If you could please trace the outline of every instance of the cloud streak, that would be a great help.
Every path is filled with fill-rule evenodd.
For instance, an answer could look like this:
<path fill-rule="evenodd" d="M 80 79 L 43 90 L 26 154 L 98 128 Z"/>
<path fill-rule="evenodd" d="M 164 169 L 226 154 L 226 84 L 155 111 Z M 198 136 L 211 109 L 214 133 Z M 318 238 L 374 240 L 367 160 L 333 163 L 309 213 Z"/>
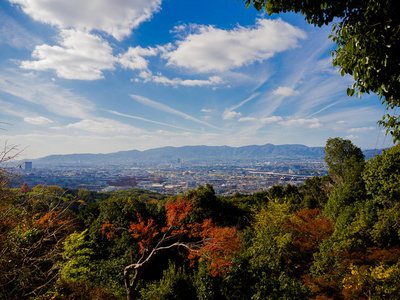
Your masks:
<path fill-rule="evenodd" d="M 159 125 L 166 126 L 173 128 L 179 129 L 188 130 L 188 128 L 183 127 L 165 123 L 152 120 L 137 116 L 130 115 L 126 114 L 111 110 L 105 110 L 115 115 L 122 116 L 124 117 L 138 120 L 155 124 Z M 192 131 L 191 128 L 190 131 Z M 192 130 L 195 131 L 197 130 Z M 198 130 L 197 132 L 199 132 Z"/>
<path fill-rule="evenodd" d="M 130 95 L 132 99 L 142 104 L 153 108 L 159 110 L 175 115 L 179 116 L 185 119 L 190 120 L 197 123 L 216 129 L 218 129 L 218 128 L 204 121 L 195 118 L 185 113 L 172 108 L 164 104 L 154 101 L 142 96 L 138 95 Z"/>
<path fill-rule="evenodd" d="M 92 113 L 95 108 L 94 104 L 86 98 L 77 95 L 68 90 L 61 87 L 51 82 L 45 82 L 39 79 L 35 75 L 29 74 L 25 74 L 11 71 L 13 72 L 0 72 L 0 91 L 6 93 L 42 107 L 50 112 L 60 116 L 85 119 Z"/>
<path fill-rule="evenodd" d="M 44 125 L 48 124 L 53 123 L 53 121 L 47 118 L 42 116 L 37 116 L 39 117 L 25 117 L 24 120 L 25 122 L 36 125 Z"/>

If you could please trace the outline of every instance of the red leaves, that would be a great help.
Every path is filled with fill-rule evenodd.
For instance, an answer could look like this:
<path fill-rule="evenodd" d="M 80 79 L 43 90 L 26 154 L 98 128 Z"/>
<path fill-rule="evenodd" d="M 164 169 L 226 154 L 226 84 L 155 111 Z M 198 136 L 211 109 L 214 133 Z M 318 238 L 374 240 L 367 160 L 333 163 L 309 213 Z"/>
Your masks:
<path fill-rule="evenodd" d="M 292 219 L 286 225 L 288 229 L 294 233 L 294 244 L 298 245 L 302 250 L 314 252 L 318 248 L 320 243 L 325 239 L 331 236 L 334 230 L 333 226 L 333 222 L 326 218 L 321 216 L 319 209 L 313 209 L 311 210 L 303 210 L 296 213 Z"/>
<path fill-rule="evenodd" d="M 24 182 L 20 190 L 20 193 L 26 193 L 31 191 L 31 189 L 27 183 L 25 182 Z"/>
<path fill-rule="evenodd" d="M 138 240 L 139 245 L 140 249 L 140 253 L 142 253 L 151 246 L 152 246 L 154 238 L 159 234 L 159 230 L 157 229 L 158 225 L 154 224 L 154 220 L 152 218 L 148 219 L 150 220 L 144 221 L 142 217 L 138 214 L 138 222 L 134 223 L 134 222 L 130 223 L 130 225 L 128 231 L 134 238 Z"/>
<path fill-rule="evenodd" d="M 56 211 L 50 211 L 52 212 L 48 212 L 35 221 L 35 224 L 40 228 L 44 229 L 44 228 L 48 229 L 52 229 L 57 228 L 57 231 L 61 230 L 63 227 L 71 221 L 71 218 L 62 216 Z"/>
<path fill-rule="evenodd" d="M 202 240 L 201 246 L 197 249 L 191 249 L 188 258 L 193 260 L 198 257 L 204 258 L 210 261 L 210 272 L 212 276 L 216 276 L 221 273 L 225 273 L 232 264 L 232 258 L 234 253 L 240 249 L 241 244 L 236 229 L 229 227 L 219 227 L 214 224 L 211 219 L 207 219 L 200 223 L 196 223 L 192 224 L 192 231 L 190 232 L 190 236 Z"/>
<path fill-rule="evenodd" d="M 100 231 L 101 231 L 102 234 L 106 235 L 107 239 L 112 240 L 117 237 L 116 231 L 116 227 L 113 225 L 107 220 L 103 225 Z"/>
<path fill-rule="evenodd" d="M 166 215 L 167 217 L 167 228 L 171 228 L 175 226 L 181 226 L 183 221 L 187 218 L 189 214 L 193 209 L 192 203 L 187 200 L 180 198 L 178 198 L 175 202 L 171 202 L 165 205 L 165 207 L 167 211 Z"/>
<path fill-rule="evenodd" d="M 207 235 L 210 240 L 205 242 L 204 246 L 201 249 L 200 254 L 210 258 L 211 261 L 210 268 L 211 275 L 216 276 L 220 273 L 226 272 L 229 267 L 232 263 L 232 258 L 234 253 L 240 249 L 240 241 L 235 228 L 231 228 L 225 227 L 224 228 L 218 227 L 210 223 L 210 227 L 206 229 Z"/>
<path fill-rule="evenodd" d="M 157 251 L 168 249 L 174 247 L 184 247 L 189 250 L 188 258 L 194 260 L 199 257 L 210 260 L 210 271 L 213 276 L 217 275 L 221 272 L 226 272 L 231 263 L 232 256 L 240 247 L 240 241 L 235 228 L 219 227 L 214 224 L 211 219 L 204 220 L 202 223 L 192 223 L 188 222 L 188 218 L 193 210 L 192 204 L 188 199 L 179 198 L 165 205 L 166 211 L 166 226 L 161 227 L 151 218 L 144 220 L 141 215 L 137 214 L 138 222 L 131 222 L 127 231 L 138 241 L 140 254 L 146 253 L 150 256 Z M 106 221 L 101 230 L 106 235 L 108 239 L 112 239 L 116 237 L 117 228 L 108 221 Z"/>

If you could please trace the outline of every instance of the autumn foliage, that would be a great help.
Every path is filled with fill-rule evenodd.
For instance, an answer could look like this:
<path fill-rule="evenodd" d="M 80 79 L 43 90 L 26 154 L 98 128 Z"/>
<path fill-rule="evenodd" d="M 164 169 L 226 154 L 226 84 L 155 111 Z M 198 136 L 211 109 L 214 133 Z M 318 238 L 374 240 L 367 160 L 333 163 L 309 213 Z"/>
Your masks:
<path fill-rule="evenodd" d="M 180 198 L 165 204 L 165 223 L 161 224 L 157 224 L 153 218 L 144 219 L 140 214 L 137 214 L 137 222 L 131 222 L 128 228 L 120 230 L 126 230 L 132 237 L 136 239 L 139 246 L 139 251 L 142 255 L 138 262 L 125 268 L 125 273 L 130 275 L 134 269 L 133 281 L 131 276 L 127 275 L 125 279 L 125 283 L 127 287 L 128 299 L 132 297 L 137 279 L 150 261 L 154 259 L 154 254 L 160 251 L 173 248 L 183 248 L 187 250 L 187 258 L 192 261 L 191 265 L 193 266 L 197 258 L 199 258 L 209 261 L 210 271 L 211 275 L 216 276 L 222 272 L 226 272 L 231 264 L 231 259 L 234 253 L 240 249 L 240 241 L 236 229 L 227 227 L 218 227 L 211 219 L 207 219 L 200 223 L 196 222 L 190 222 L 190 215 L 194 208 L 190 200 L 191 199 Z M 108 239 L 115 239 L 117 228 L 107 220 L 102 227 L 102 232 L 106 235 Z"/>
<path fill-rule="evenodd" d="M 285 225 L 289 230 L 294 233 L 294 244 L 298 246 L 301 251 L 313 252 L 317 250 L 321 242 L 332 234 L 334 230 L 333 226 L 333 222 L 326 218 L 322 216 L 320 211 L 317 207 L 316 209 L 306 210 L 302 210 L 294 214 L 290 221 Z"/>
<path fill-rule="evenodd" d="M 142 254 L 152 246 L 154 242 L 155 237 L 159 234 L 158 225 L 154 223 L 153 217 L 146 221 L 138 214 L 137 219 L 138 217 L 138 222 L 134 223 L 134 222 L 130 223 L 128 231 L 138 242 L 140 249 L 140 253 Z"/>

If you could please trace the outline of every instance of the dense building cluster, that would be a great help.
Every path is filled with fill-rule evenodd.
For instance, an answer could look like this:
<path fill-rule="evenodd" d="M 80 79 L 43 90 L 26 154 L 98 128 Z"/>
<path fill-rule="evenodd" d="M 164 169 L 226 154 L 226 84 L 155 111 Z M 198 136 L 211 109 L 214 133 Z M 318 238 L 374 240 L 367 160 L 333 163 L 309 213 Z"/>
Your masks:
<path fill-rule="evenodd" d="M 212 164 L 202 163 L 184 163 L 180 160 L 166 164 L 160 164 L 137 166 L 104 166 L 100 165 L 64 166 L 51 165 L 43 166 L 35 166 L 30 163 L 25 163 L 25 168 L 20 173 L 19 182 L 16 182 L 17 187 L 22 181 L 33 187 L 39 184 L 53 185 L 73 189 L 83 188 L 94 191 L 115 191 L 134 188 L 139 188 L 166 194 L 179 194 L 195 188 L 200 185 L 212 184 L 217 195 L 231 196 L 236 192 L 243 194 L 248 194 L 266 190 L 275 185 L 285 186 L 289 184 L 297 186 L 304 184 L 306 179 L 317 175 L 321 176 L 326 174 L 327 170 L 322 160 L 299 160 L 277 159 L 270 161 L 239 161 L 231 163 Z"/>

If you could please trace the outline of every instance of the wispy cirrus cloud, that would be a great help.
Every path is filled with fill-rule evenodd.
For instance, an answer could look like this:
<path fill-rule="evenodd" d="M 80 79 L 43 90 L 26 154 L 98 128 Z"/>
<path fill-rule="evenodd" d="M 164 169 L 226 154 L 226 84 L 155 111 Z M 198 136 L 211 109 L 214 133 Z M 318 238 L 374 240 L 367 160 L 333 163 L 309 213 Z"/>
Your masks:
<path fill-rule="evenodd" d="M 0 91 L 6 93 L 23 100 L 37 105 L 50 112 L 60 116 L 85 119 L 92 113 L 96 106 L 89 100 L 84 97 L 75 94 L 69 90 L 61 87 L 54 83 L 45 81 L 32 74 L 25 74 L 15 71 L 0 71 Z"/>
<path fill-rule="evenodd" d="M 69 124 L 63 127 L 56 127 L 53 129 L 77 129 L 93 133 L 101 134 L 132 133 L 143 133 L 144 131 L 140 129 L 127 124 L 122 123 L 111 119 L 103 118 L 93 118 L 89 119 L 85 119 L 78 122 Z"/>
<path fill-rule="evenodd" d="M 350 133 L 356 133 L 365 132 L 369 131 L 376 130 L 376 128 L 371 126 L 372 127 L 366 127 L 350 128 L 346 130 L 346 131 Z"/>
<path fill-rule="evenodd" d="M 185 119 L 190 120 L 197 123 L 211 127 L 215 129 L 219 129 L 218 128 L 204 121 L 197 119 L 190 115 L 170 107 L 166 105 L 152 100 L 142 96 L 138 95 L 130 95 L 132 99 L 142 104 L 153 108 L 159 110 L 175 115 L 179 116 Z"/>
<path fill-rule="evenodd" d="M 0 10 L 0 45 L 5 44 L 18 49 L 27 48 L 32 48 L 39 43 L 41 43 L 41 39 L 37 37 L 33 37 L 27 30 L 20 25 L 12 18 L 8 16 Z"/>
<path fill-rule="evenodd" d="M 168 65 L 172 65 L 186 68 L 194 70 L 198 72 L 219 72 L 233 69 L 265 60 L 274 56 L 275 54 L 298 46 L 298 40 L 307 38 L 305 32 L 281 20 L 258 19 L 255 27 L 245 27 L 239 26 L 231 31 L 219 29 L 213 26 L 207 26 L 197 25 L 197 33 L 188 35 L 185 39 L 177 43 L 177 49 L 164 54 L 163 57 L 168 60 Z"/>
<path fill-rule="evenodd" d="M 161 74 L 153 75 L 151 71 L 147 70 L 140 72 L 139 77 L 141 77 L 144 82 L 152 82 L 162 84 L 166 86 L 175 86 L 173 87 L 182 86 L 188 86 L 192 87 L 197 86 L 201 87 L 204 86 L 216 86 L 224 83 L 221 77 L 217 76 L 212 76 L 205 80 L 195 79 L 197 80 L 189 79 L 184 80 L 180 78 L 175 78 L 171 79 Z M 135 80 L 138 81 L 140 80 Z"/>
<path fill-rule="evenodd" d="M 254 99 L 260 95 L 261 94 L 257 92 L 252 94 L 247 98 L 241 102 L 236 105 L 235 105 L 228 109 L 234 111 L 235 110 L 239 108 L 248 102 Z"/>
<path fill-rule="evenodd" d="M 259 120 L 263 123 L 272 123 L 279 122 L 283 120 L 283 118 L 279 116 L 272 116 L 270 117 L 262 118 Z"/>
<path fill-rule="evenodd" d="M 302 126 L 306 126 L 309 128 L 318 128 L 322 126 L 319 119 L 317 118 L 307 119 L 302 118 L 298 119 L 287 119 L 289 120 L 279 122 L 279 124 L 286 126 L 298 126 L 298 125 Z"/>
<path fill-rule="evenodd" d="M 169 127 L 179 129 L 188 130 L 188 128 L 174 125 L 156 121 L 152 120 L 137 116 L 130 115 L 126 114 L 111 110 L 105 110 L 115 115 L 122 116 L 124 117 L 138 120 L 151 123 Z M 192 130 L 195 131 L 197 130 Z M 192 131 L 191 129 L 190 131 Z"/>
<path fill-rule="evenodd" d="M 243 118 L 239 118 L 238 121 L 241 122 L 256 121 L 257 121 L 257 118 L 253 117 L 241 117 Z"/>
<path fill-rule="evenodd" d="M 47 118 L 42 116 L 37 116 L 39 117 L 25 117 L 24 120 L 25 122 L 36 125 L 44 125 L 48 124 L 53 123 L 53 121 Z"/>
<path fill-rule="evenodd" d="M 359 139 L 359 136 L 351 135 L 349 135 L 344 138 L 346 139 L 352 140 Z"/>

